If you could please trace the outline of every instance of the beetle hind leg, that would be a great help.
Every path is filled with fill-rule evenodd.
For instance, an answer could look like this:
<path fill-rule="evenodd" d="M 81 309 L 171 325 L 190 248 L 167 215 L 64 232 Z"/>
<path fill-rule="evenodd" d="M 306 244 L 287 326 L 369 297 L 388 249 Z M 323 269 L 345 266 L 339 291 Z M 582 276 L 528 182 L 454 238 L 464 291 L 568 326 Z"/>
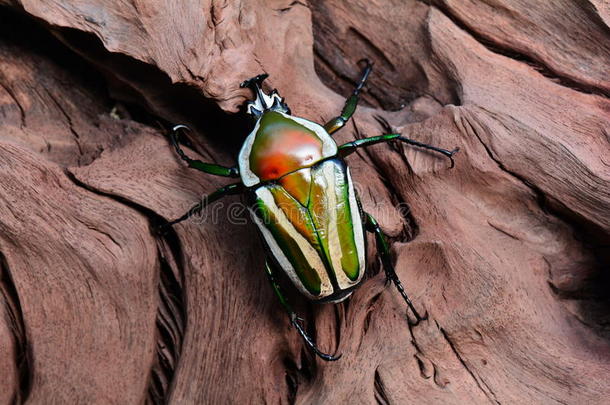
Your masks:
<path fill-rule="evenodd" d="M 317 356 L 326 361 L 337 361 L 341 356 L 341 354 L 335 356 L 324 353 L 319 350 L 315 342 L 307 333 L 304 329 L 301 323 L 302 321 L 292 309 L 290 305 L 281 292 L 280 287 L 276 280 L 272 269 L 269 263 L 266 261 L 265 266 L 267 275 L 277 297 L 284 308 L 287 312 L 292 325 L 296 328 L 302 338 L 307 345 Z"/>
<path fill-rule="evenodd" d="M 416 318 L 418 323 L 422 320 L 427 318 L 427 314 L 425 317 L 420 316 L 406 292 L 402 284 L 395 271 L 391 258 L 389 246 L 385 235 L 376 220 L 371 215 L 367 213 L 365 226 L 367 231 L 374 233 L 378 249 L 386 276 L 386 281 L 394 284 L 404 300 L 413 313 Z"/>

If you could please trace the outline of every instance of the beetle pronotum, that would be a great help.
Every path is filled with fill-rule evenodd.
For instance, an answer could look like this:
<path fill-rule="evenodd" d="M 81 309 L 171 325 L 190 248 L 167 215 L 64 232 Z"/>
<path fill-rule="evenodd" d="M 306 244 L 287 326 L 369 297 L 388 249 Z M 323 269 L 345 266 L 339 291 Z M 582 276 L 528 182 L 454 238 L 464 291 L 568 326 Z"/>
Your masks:
<path fill-rule="evenodd" d="M 255 127 L 246 139 L 240 151 L 237 167 L 225 167 L 189 158 L 180 147 L 177 140 L 178 132 L 186 127 L 180 124 L 172 129 L 171 140 L 177 153 L 191 167 L 207 173 L 226 177 L 241 178 L 239 182 L 222 187 L 204 198 L 183 216 L 166 224 L 172 225 L 182 221 L 199 212 L 207 205 L 229 194 L 245 194 L 250 208 L 251 218 L 257 226 L 267 250 L 266 272 L 279 301 L 288 313 L 291 322 L 311 349 L 324 360 L 335 360 L 341 357 L 322 353 L 304 329 L 299 318 L 286 300 L 277 281 L 277 271 L 283 271 L 301 293 L 310 299 L 321 302 L 339 302 L 347 298 L 361 281 L 366 269 L 365 231 L 374 233 L 378 249 L 388 282 L 392 281 L 419 322 L 421 318 L 411 302 L 394 270 L 387 241 L 376 220 L 362 209 L 344 158 L 360 148 L 394 140 L 441 153 L 449 158 L 453 167 L 453 155 L 458 149 L 450 151 L 421 143 L 397 134 L 388 134 L 360 139 L 338 146 L 331 136 L 346 124 L 355 111 L 359 95 L 372 69 L 369 61 L 354 91 L 346 101 L 341 113 L 323 126 L 293 115 L 276 90 L 266 95 L 260 85 L 267 76 L 263 74 L 242 82 L 241 87 L 250 87 L 256 95 L 255 101 L 247 103 L 247 112 L 256 119 Z"/>

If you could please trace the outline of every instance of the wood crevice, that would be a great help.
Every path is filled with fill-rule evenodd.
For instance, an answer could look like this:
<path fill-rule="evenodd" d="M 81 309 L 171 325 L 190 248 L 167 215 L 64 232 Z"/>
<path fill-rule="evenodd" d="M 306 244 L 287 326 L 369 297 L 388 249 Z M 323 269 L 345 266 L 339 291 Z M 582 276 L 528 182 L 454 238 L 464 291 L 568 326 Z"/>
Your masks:
<path fill-rule="evenodd" d="M 376 403 L 380 405 L 388 405 L 392 402 L 389 401 L 385 386 L 377 368 L 374 374 L 374 390 Z"/>
<path fill-rule="evenodd" d="M 23 129 L 26 127 L 26 117 L 25 110 L 22 105 L 21 103 L 15 95 L 14 91 L 3 83 L 4 80 L 0 80 L 0 87 L 6 91 L 6 92 L 16 104 L 20 112 L 20 122 L 21 120 L 20 128 Z"/>
<path fill-rule="evenodd" d="M 15 347 L 15 356 L 14 360 L 17 372 L 18 382 L 18 388 L 14 391 L 11 403 L 16 404 L 22 404 L 26 402 L 30 393 L 34 376 L 31 348 L 29 344 L 20 299 L 9 267 L 6 258 L 2 252 L 0 252 L 0 293 L 7 317 L 6 321 L 12 334 Z"/>
<path fill-rule="evenodd" d="M 499 43 L 493 38 L 484 36 L 478 32 L 466 22 L 459 18 L 449 7 L 442 3 L 442 0 L 417 0 L 435 8 L 442 13 L 461 29 L 468 33 L 474 39 L 492 53 L 504 56 L 511 59 L 525 64 L 533 68 L 543 76 L 557 84 L 585 94 L 594 94 L 606 98 L 610 98 L 610 92 L 603 89 L 585 84 L 564 76 L 536 58 L 535 56 L 526 54 L 507 47 Z"/>
<path fill-rule="evenodd" d="M 149 209 L 120 196 L 98 190 L 81 181 L 71 171 L 65 170 L 66 175 L 75 185 L 95 194 L 107 197 L 138 212 L 149 220 L 150 228 L 154 230 L 157 243 L 157 253 L 160 265 L 158 283 L 159 299 L 156 324 L 157 330 L 156 359 L 149 372 L 149 380 L 147 392 L 147 398 L 150 403 L 159 404 L 167 403 L 170 397 L 173 384 L 173 378 L 180 359 L 182 346 L 188 322 L 186 310 L 186 302 L 184 282 L 184 265 L 182 261 L 182 249 L 180 240 L 176 232 L 173 228 L 161 230 L 160 226 L 166 222 L 163 218 Z M 175 272 L 170 263 L 176 266 Z"/>
<path fill-rule="evenodd" d="M 463 367 L 468 373 L 472 378 L 477 386 L 484 395 L 488 398 L 491 403 L 497 404 L 501 404 L 498 400 L 494 392 L 485 381 L 485 380 L 472 370 L 469 366 L 466 361 L 457 349 L 455 344 L 450 337 L 446 331 L 441 327 L 440 327 L 437 322 L 437 326 L 440 331 L 442 335 L 449 345 L 451 349 Z"/>
<path fill-rule="evenodd" d="M 604 319 L 608 319 L 607 314 L 610 307 L 610 295 L 607 290 L 610 285 L 610 278 L 604 270 L 604 263 L 608 254 L 609 246 L 607 242 L 610 237 L 604 230 L 597 228 L 596 224 L 590 223 L 586 219 L 579 217 L 565 209 L 561 212 L 558 208 L 563 206 L 558 200 L 551 204 L 549 198 L 544 191 L 521 175 L 507 168 L 484 141 L 474 125 L 472 125 L 464 114 L 460 114 L 461 125 L 468 126 L 470 132 L 481 145 L 490 159 L 496 164 L 498 168 L 520 182 L 535 195 L 535 200 L 541 211 L 566 225 L 572 230 L 574 238 L 583 244 L 583 248 L 589 250 L 595 259 L 596 268 L 593 272 L 594 276 L 589 279 L 582 288 L 577 291 L 564 292 L 555 286 L 552 275 L 548 282 L 549 287 L 558 298 L 577 300 L 581 300 L 582 313 L 574 313 L 573 315 L 578 321 L 606 339 L 610 339 L 610 329 L 604 324 Z M 486 221 L 490 226 L 512 238 L 519 239 L 495 225 L 491 221 Z M 593 305 L 585 305 L 587 300 L 599 303 L 600 309 Z M 596 241 L 596 245 L 586 246 L 586 242 L 592 239 Z M 543 257 L 549 268 L 551 274 L 551 264 Z"/>

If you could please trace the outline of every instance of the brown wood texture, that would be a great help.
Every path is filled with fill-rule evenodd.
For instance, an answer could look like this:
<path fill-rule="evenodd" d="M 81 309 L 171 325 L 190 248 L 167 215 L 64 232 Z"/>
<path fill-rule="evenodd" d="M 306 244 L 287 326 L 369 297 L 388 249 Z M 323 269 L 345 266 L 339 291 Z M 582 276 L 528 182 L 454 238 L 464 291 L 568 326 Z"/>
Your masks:
<path fill-rule="evenodd" d="M 410 404 L 607 404 L 610 400 L 610 35 L 610 4 L 605 0 L 524 1 L 520 0 L 320 0 L 178 1 L 142 0 L 0 0 L 0 403 L 65 404 L 191 403 Z M 157 225 L 182 214 L 201 197 L 232 181 L 190 170 L 175 156 L 161 127 L 180 122 L 191 126 L 189 154 L 231 166 L 251 124 L 239 109 L 251 95 L 237 84 L 264 71 L 296 115 L 321 123 L 338 114 L 359 73 L 358 60 L 367 57 L 376 65 L 354 120 L 336 135 L 338 143 L 382 133 L 375 116 L 382 116 L 407 137 L 448 148 L 461 147 L 453 170 L 446 159 L 399 144 L 376 145 L 347 158 L 365 209 L 375 216 L 391 239 L 397 272 L 418 309 L 429 317 L 415 326 L 395 288 L 386 284 L 369 237 L 370 275 L 348 301 L 335 305 L 312 305 L 290 289 L 288 294 L 323 350 L 342 354 L 340 361 L 327 363 L 311 355 L 290 325 L 264 274 L 262 247 L 238 197 L 229 197 L 210 209 L 202 220 L 182 223 L 166 234 L 156 233 Z"/>

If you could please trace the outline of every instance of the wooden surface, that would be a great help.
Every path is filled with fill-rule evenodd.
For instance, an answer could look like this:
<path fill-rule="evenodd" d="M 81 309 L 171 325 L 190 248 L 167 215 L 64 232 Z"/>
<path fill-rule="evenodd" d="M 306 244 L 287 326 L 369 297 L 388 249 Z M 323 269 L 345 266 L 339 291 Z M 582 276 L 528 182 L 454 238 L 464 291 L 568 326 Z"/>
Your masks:
<path fill-rule="evenodd" d="M 604 404 L 610 397 L 610 99 L 610 6 L 606 0 L 511 1 L 507 0 L 310 1 L 0 0 L 0 375 L 0 403 L 64 404 L 189 403 L 522 404 Z M 237 196 L 222 201 L 202 220 L 181 224 L 166 235 L 155 233 L 156 225 L 180 215 L 202 196 L 231 181 L 190 170 L 175 156 L 159 124 L 182 123 L 192 126 L 190 154 L 231 166 L 250 125 L 239 108 L 251 95 L 237 84 L 258 73 L 270 73 L 268 84 L 286 98 L 294 114 L 322 123 L 337 114 L 359 73 L 357 61 L 367 56 L 376 66 L 354 120 L 336 136 L 338 142 L 382 133 L 374 116 L 381 115 L 406 136 L 446 148 L 461 147 L 452 170 L 445 159 L 401 145 L 376 145 L 348 158 L 365 209 L 375 215 L 391 239 L 397 271 L 419 310 L 429 319 L 413 326 L 397 290 L 385 286 L 370 238 L 371 274 L 349 300 L 338 305 L 312 305 L 290 290 L 289 294 L 323 351 L 343 353 L 340 361 L 328 364 L 312 356 L 289 324 L 264 275 L 262 248 Z"/>

